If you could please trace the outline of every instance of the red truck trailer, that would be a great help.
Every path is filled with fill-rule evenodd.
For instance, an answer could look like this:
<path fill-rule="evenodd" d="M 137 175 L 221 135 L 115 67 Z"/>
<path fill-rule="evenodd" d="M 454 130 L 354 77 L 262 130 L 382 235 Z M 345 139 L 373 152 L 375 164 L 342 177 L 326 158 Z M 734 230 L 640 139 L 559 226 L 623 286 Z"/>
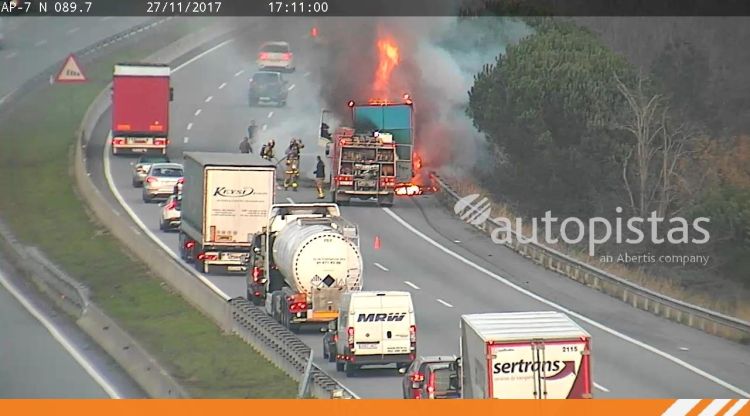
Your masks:
<path fill-rule="evenodd" d="M 114 66 L 112 93 L 112 151 L 113 155 L 128 153 L 155 153 L 166 154 L 168 142 L 169 120 L 169 106 L 173 96 L 170 84 L 170 66 L 161 64 L 147 64 L 139 63 L 133 64 L 121 63 Z"/>
<path fill-rule="evenodd" d="M 591 338 L 587 332 L 566 315 L 558 312 L 545 311 L 541 312 L 495 313 L 463 315 L 460 322 L 461 332 L 461 385 L 463 398 L 496 399 L 592 399 Z"/>

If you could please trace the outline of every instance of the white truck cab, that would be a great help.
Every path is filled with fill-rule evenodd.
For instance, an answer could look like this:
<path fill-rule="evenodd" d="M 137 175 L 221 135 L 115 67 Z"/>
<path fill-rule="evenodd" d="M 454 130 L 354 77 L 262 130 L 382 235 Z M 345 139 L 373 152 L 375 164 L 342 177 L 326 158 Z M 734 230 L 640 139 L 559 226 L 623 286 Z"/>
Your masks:
<path fill-rule="evenodd" d="M 364 365 L 378 365 L 395 364 L 398 369 L 408 367 L 416 357 L 416 322 L 411 293 L 403 291 L 362 291 L 343 294 L 337 325 L 338 335 L 336 345 L 336 371 L 345 371 L 348 378 Z"/>

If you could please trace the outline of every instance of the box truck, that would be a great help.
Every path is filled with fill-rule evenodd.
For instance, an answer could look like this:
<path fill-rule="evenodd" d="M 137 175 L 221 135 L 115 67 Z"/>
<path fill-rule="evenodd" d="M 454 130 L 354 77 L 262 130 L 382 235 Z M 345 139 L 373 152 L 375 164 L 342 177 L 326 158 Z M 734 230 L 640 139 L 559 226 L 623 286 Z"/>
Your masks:
<path fill-rule="evenodd" d="M 461 339 L 460 344 L 460 377 L 463 398 L 526 399 L 567 399 L 592 397 L 592 386 L 590 350 L 590 335 L 566 315 L 558 312 L 522 312 L 518 313 L 495 313 L 463 315 L 460 322 Z"/>
<path fill-rule="evenodd" d="M 161 64 L 129 63 L 118 63 L 114 68 L 112 91 L 112 122 L 111 126 L 112 136 L 111 144 L 113 155 L 128 153 L 153 153 L 166 154 L 168 144 L 170 103 L 173 98 L 173 91 L 170 85 L 170 66 Z"/>
<path fill-rule="evenodd" d="M 179 243 L 181 256 L 184 260 L 194 263 L 197 269 L 205 273 L 215 271 L 246 273 L 254 235 L 260 233 L 268 224 L 269 213 L 273 202 L 275 186 L 275 165 L 254 154 L 187 152 L 184 156 L 184 182 L 182 192 L 182 206 Z"/>

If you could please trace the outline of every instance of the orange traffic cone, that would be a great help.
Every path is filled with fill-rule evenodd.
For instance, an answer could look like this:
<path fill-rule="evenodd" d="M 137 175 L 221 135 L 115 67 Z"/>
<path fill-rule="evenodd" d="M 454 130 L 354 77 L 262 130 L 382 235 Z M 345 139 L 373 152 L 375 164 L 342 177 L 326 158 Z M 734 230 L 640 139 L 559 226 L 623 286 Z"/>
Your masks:
<path fill-rule="evenodd" d="M 381 244 L 380 237 L 378 236 L 376 236 L 374 242 L 374 249 L 378 250 L 379 249 L 381 248 Z"/>

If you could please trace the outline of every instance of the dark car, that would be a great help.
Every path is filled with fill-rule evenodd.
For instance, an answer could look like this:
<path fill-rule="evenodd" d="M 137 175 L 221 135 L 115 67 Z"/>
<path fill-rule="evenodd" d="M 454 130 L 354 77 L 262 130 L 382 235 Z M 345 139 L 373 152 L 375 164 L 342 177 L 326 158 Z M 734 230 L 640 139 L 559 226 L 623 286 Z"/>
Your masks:
<path fill-rule="evenodd" d="M 329 322 L 328 327 L 321 330 L 321 331 L 326 333 L 323 338 L 323 354 L 324 358 L 331 362 L 336 362 L 336 344 L 338 340 L 337 325 L 337 321 L 336 320 Z"/>
<path fill-rule="evenodd" d="M 455 363 L 439 362 L 441 363 L 430 363 L 425 366 L 424 381 L 419 391 L 418 398 L 425 399 L 456 399 L 461 397 L 459 381 L 459 375 Z"/>
<path fill-rule="evenodd" d="M 456 363 L 457 356 L 422 356 L 417 358 L 408 369 L 406 369 L 402 383 L 403 398 L 408 399 L 427 398 L 422 396 L 426 384 L 428 367 L 432 364 L 442 364 L 451 365 Z"/>
<path fill-rule="evenodd" d="M 286 106 L 288 91 L 288 86 L 281 73 L 268 71 L 261 71 L 254 74 L 250 81 L 248 98 L 250 106 L 273 103 L 279 106 Z"/>

